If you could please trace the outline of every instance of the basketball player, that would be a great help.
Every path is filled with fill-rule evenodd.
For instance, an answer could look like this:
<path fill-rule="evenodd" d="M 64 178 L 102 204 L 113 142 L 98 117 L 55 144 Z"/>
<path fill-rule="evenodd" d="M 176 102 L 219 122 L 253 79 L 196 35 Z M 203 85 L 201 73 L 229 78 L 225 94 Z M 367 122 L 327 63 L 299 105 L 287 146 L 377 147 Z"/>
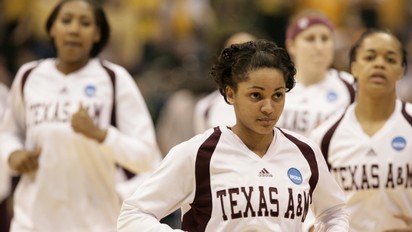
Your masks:
<path fill-rule="evenodd" d="M 311 136 L 320 146 L 333 174 L 348 198 L 348 208 L 351 231 L 357 232 L 372 231 L 412 231 L 412 220 L 409 218 L 412 214 L 412 105 L 398 100 L 396 93 L 396 84 L 404 75 L 407 65 L 407 58 L 405 50 L 400 41 L 390 32 L 370 29 L 363 33 L 350 50 L 350 69 L 357 82 L 357 100 L 343 114 L 335 116 L 327 121 L 314 131 Z"/>
<path fill-rule="evenodd" d="M 286 43 L 287 49 L 293 60 L 296 66 L 297 71 L 296 76 L 296 86 L 287 96 L 283 113 L 278 122 L 277 126 L 308 136 L 311 130 L 316 127 L 338 110 L 342 109 L 349 105 L 354 99 L 355 94 L 352 86 L 353 78 L 350 74 L 343 71 L 339 71 L 331 67 L 333 62 L 334 54 L 334 27 L 328 18 L 321 12 L 310 9 L 298 13 L 292 17 L 286 31 Z"/>
<path fill-rule="evenodd" d="M 223 50 L 217 61 L 212 68 L 210 75 L 218 85 L 223 96 L 234 108 L 237 123 L 230 127 L 221 126 L 210 129 L 172 148 L 154 174 L 142 184 L 132 196 L 124 201 L 118 221 L 118 232 L 140 231 L 174 231 L 168 226 L 158 221 L 180 207 L 182 211 L 182 231 L 299 231 L 310 207 L 319 221 L 318 228 L 327 231 L 348 231 L 348 224 L 343 193 L 329 172 L 319 149 L 313 142 L 298 134 L 274 127 L 282 112 L 286 93 L 294 87 L 295 68 L 286 51 L 272 43 L 265 40 L 257 40 L 239 44 L 235 44 Z"/>
<path fill-rule="evenodd" d="M 46 24 L 47 31 L 56 50 L 58 57 L 35 61 L 25 64 L 19 69 L 11 88 L 11 103 L 5 113 L 3 122 L 0 128 L 0 145 L 1 153 L 11 169 L 22 175 L 14 196 L 14 215 L 11 231 L 37 232 L 42 231 L 116 231 L 116 223 L 121 204 L 115 188 L 117 164 L 122 166 L 133 172 L 140 172 L 151 169 L 159 153 L 156 143 L 152 120 L 142 96 L 130 74 L 122 67 L 97 57 L 108 41 L 110 29 L 104 12 L 100 5 L 91 0 L 65 0 L 58 3 L 51 13 Z"/>

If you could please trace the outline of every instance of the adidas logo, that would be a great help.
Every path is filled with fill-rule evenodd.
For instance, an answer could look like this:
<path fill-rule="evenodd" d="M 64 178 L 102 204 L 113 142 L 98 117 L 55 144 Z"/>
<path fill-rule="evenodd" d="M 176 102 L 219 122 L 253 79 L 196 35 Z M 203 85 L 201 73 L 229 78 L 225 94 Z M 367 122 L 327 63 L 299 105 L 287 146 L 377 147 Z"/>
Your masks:
<path fill-rule="evenodd" d="M 259 173 L 258 176 L 261 177 L 273 177 L 273 175 L 268 172 L 264 167 Z"/>
<path fill-rule="evenodd" d="M 366 155 L 367 156 L 377 156 L 377 155 L 372 148 Z"/>

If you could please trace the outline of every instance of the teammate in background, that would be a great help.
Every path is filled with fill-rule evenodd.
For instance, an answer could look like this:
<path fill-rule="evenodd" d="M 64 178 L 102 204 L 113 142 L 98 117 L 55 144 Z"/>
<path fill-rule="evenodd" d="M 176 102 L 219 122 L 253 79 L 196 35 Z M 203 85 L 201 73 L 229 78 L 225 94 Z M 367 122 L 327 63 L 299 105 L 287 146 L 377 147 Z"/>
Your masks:
<path fill-rule="evenodd" d="M 202 133 L 206 130 L 213 127 L 221 125 L 233 126 L 236 122 L 235 114 L 232 105 L 228 104 L 221 96 L 220 90 L 216 90 L 204 97 L 199 100 L 198 101 L 195 106 L 194 117 L 194 130 L 195 134 Z M 256 40 L 255 36 L 249 33 L 245 32 L 238 32 L 233 34 L 226 39 L 223 49 L 231 45 Z"/>
<path fill-rule="evenodd" d="M 316 127 L 327 118 L 338 110 L 345 108 L 354 100 L 353 77 L 348 73 L 331 68 L 334 57 L 334 27 L 329 20 L 323 13 L 316 10 L 309 9 L 298 13 L 291 17 L 286 33 L 286 47 L 294 62 L 297 70 L 296 79 L 297 85 L 288 95 L 286 99 L 284 111 L 277 124 L 277 126 L 308 136 L 311 130 Z"/>
<path fill-rule="evenodd" d="M 157 147 L 152 120 L 143 98 L 133 79 L 123 67 L 97 57 L 109 40 L 110 29 L 104 12 L 100 5 L 91 0 L 65 0 L 58 3 L 46 21 L 46 29 L 55 48 L 57 57 L 30 62 L 22 66 L 15 77 L 10 91 L 11 101 L 9 106 L 6 110 L 0 130 L 0 144 L 1 154 L 12 170 L 22 174 L 14 196 L 14 216 L 10 231 L 116 231 L 116 223 L 121 204 L 119 197 L 115 189 L 117 164 L 137 173 L 150 170 L 160 155 Z"/>
<path fill-rule="evenodd" d="M 299 231 L 310 206 L 319 220 L 319 227 L 329 231 L 348 231 L 348 224 L 343 193 L 329 172 L 326 164 L 318 147 L 308 139 L 295 133 L 276 128 L 275 125 L 283 109 L 286 93 L 294 87 L 295 68 L 287 52 L 273 43 L 265 40 L 257 40 L 240 44 L 236 44 L 224 49 L 209 74 L 216 83 L 225 100 L 233 106 L 236 116 L 236 125 L 212 128 L 172 148 L 154 174 L 142 184 L 132 196 L 124 201 L 118 221 L 118 231 L 173 231 L 169 226 L 159 223 L 160 219 L 181 207 L 182 211 L 182 231 Z"/>
<path fill-rule="evenodd" d="M 410 173 L 412 169 L 412 105 L 397 99 L 396 84 L 403 77 L 407 67 L 407 57 L 405 49 L 401 43 L 394 35 L 387 31 L 370 29 L 363 33 L 350 50 L 350 70 L 356 80 L 357 90 L 357 100 L 343 114 L 332 117 L 312 132 L 311 136 L 320 146 L 333 174 L 348 198 L 348 209 L 351 231 L 412 231 L 412 203 L 412 182 Z"/>

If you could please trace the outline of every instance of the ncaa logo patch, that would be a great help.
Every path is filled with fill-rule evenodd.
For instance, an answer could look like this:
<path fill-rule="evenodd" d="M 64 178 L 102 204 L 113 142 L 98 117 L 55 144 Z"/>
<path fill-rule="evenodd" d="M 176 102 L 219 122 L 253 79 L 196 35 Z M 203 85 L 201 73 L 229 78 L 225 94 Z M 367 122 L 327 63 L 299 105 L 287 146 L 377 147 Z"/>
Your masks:
<path fill-rule="evenodd" d="M 392 140 L 391 144 L 394 150 L 395 149 L 397 151 L 402 151 L 406 146 L 406 140 L 402 137 L 398 136 L 396 137 Z"/>
<path fill-rule="evenodd" d="M 296 184 L 299 185 L 303 182 L 303 179 L 301 174 L 299 170 L 295 168 L 290 168 L 287 173 L 288 176 L 291 181 Z"/>
<path fill-rule="evenodd" d="M 329 91 L 327 94 L 327 99 L 329 102 L 333 102 L 337 100 L 338 96 L 336 92 L 332 91 Z"/>
<path fill-rule="evenodd" d="M 96 87 L 92 85 L 89 85 L 85 87 L 84 92 L 85 90 L 85 95 L 89 97 L 91 97 L 95 96 L 96 92 Z"/>

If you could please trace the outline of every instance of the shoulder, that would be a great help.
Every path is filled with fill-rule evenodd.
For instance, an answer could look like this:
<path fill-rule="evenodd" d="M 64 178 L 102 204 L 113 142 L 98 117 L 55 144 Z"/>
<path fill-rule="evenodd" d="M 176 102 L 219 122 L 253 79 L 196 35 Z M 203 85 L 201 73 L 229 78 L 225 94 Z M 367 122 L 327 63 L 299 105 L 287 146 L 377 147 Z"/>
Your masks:
<path fill-rule="evenodd" d="M 19 76 L 23 75 L 29 71 L 37 67 L 41 64 L 47 63 L 51 61 L 48 59 L 41 59 L 39 60 L 32 61 L 22 64 L 24 65 L 21 65 L 17 72 L 17 76 Z"/>
<path fill-rule="evenodd" d="M 319 145 L 320 145 L 321 141 L 327 132 L 339 122 L 346 113 L 347 110 L 346 109 L 342 109 L 336 112 L 323 122 L 317 127 L 313 129 L 309 135 L 309 138 Z"/>
<path fill-rule="evenodd" d="M 217 137 L 216 136 L 220 137 L 220 133 L 218 136 L 217 133 L 219 133 L 214 128 L 210 128 L 204 132 L 196 135 L 191 138 L 176 145 L 172 148 L 171 148 L 169 152 L 166 156 L 179 154 L 177 155 L 181 156 L 190 157 L 196 157 L 197 154 L 201 146 L 205 144 L 213 144 L 209 142 L 213 137 L 213 136 Z"/>
<path fill-rule="evenodd" d="M 412 125 L 412 104 L 407 102 L 405 102 L 398 100 L 398 104 L 402 106 L 401 111 L 401 112 L 408 122 Z"/>
<path fill-rule="evenodd" d="M 345 71 L 341 71 L 336 69 L 330 69 L 329 72 L 329 76 L 337 78 L 339 78 L 344 81 L 348 83 L 348 84 L 352 84 L 354 83 L 354 79 L 353 75 Z"/>
<path fill-rule="evenodd" d="M 104 68 L 112 71 L 116 73 L 117 74 L 130 76 L 129 72 L 122 66 L 107 60 L 101 59 L 99 60 L 95 60 L 100 63 L 100 65 L 104 67 Z"/>

